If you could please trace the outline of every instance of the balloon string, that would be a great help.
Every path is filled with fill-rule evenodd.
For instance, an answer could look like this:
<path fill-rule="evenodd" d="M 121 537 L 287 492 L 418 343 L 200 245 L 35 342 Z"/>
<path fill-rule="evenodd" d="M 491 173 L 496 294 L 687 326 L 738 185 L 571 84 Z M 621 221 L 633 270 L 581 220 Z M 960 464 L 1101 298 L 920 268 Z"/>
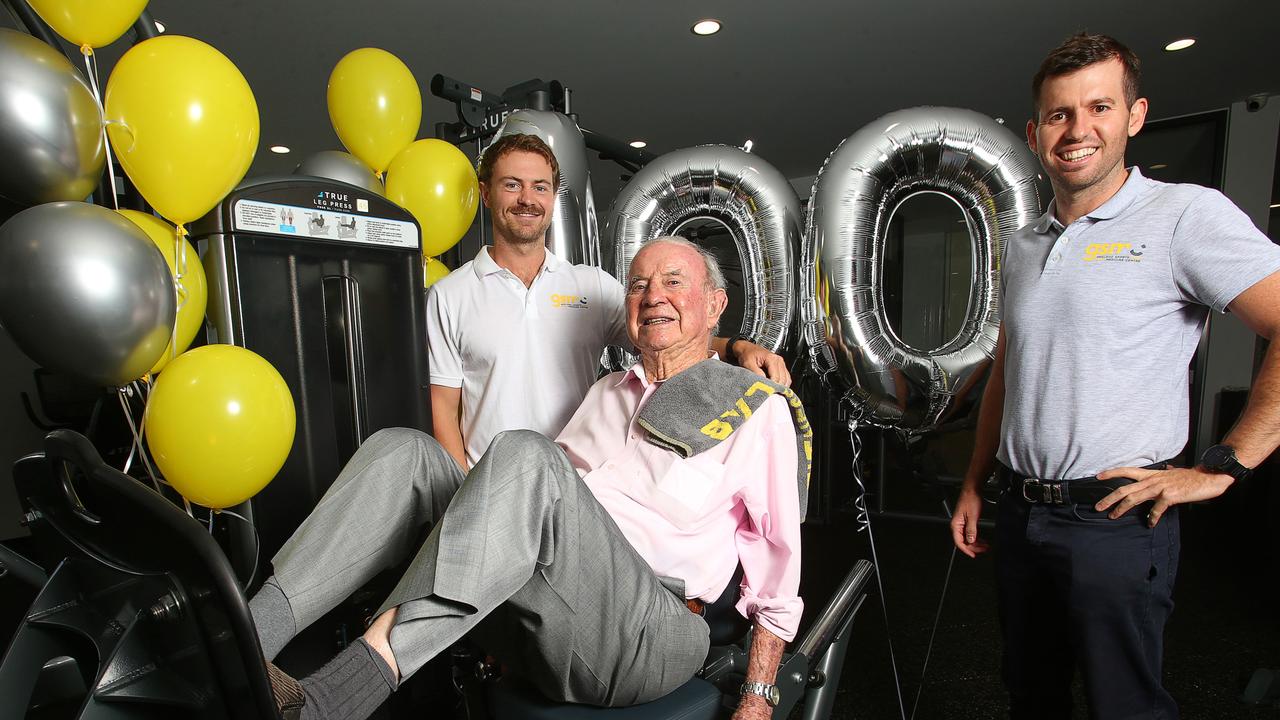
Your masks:
<path fill-rule="evenodd" d="M 89 80 L 92 93 L 105 118 L 105 109 L 102 99 L 97 78 L 97 68 L 96 57 L 89 46 L 85 45 L 81 49 L 85 59 L 86 70 Z M 111 201 L 114 209 L 119 210 L 117 189 L 115 179 L 113 159 L 107 131 L 107 123 L 104 122 L 101 133 L 104 151 L 108 168 L 108 180 L 111 190 Z"/>
<path fill-rule="evenodd" d="M 227 515 L 238 519 L 248 525 L 252 532 L 254 543 L 253 558 L 254 558 L 250 573 L 247 580 L 243 583 L 242 587 L 247 588 L 251 587 L 256 576 L 260 546 L 260 538 L 255 524 L 247 518 L 233 511 L 225 509 L 219 510 L 211 509 L 209 520 L 210 532 L 212 535 L 213 519 L 215 514 Z"/>
<path fill-rule="evenodd" d="M 179 352 L 177 343 L 178 319 L 181 311 L 185 306 L 190 294 L 183 281 L 187 271 L 187 254 L 188 244 L 185 238 L 187 231 L 181 223 L 175 227 L 174 272 L 175 312 L 174 322 L 171 327 L 170 350 L 170 360 L 175 359 Z"/>
<path fill-rule="evenodd" d="M 132 411 L 128 399 L 134 392 L 134 388 L 130 386 L 121 386 L 118 390 L 118 396 L 125 418 L 130 429 L 133 440 L 128 459 L 123 470 L 127 472 L 135 450 L 138 454 L 157 493 L 162 493 L 158 480 L 143 446 L 139 428 L 134 420 Z"/>
<path fill-rule="evenodd" d="M 900 714 L 902 720 L 907 720 L 906 709 L 902 694 L 901 683 L 892 638 L 891 625 L 888 612 L 885 588 L 881 574 L 876 542 L 871 528 L 870 515 L 866 508 L 866 489 L 862 477 L 860 466 L 861 442 L 857 434 L 858 422 L 857 417 L 851 417 L 848 424 L 852 451 L 852 470 L 853 478 L 858 488 L 858 495 L 854 502 L 858 510 L 858 533 L 866 529 L 868 537 L 876 579 L 886 630 L 886 636 Z"/>

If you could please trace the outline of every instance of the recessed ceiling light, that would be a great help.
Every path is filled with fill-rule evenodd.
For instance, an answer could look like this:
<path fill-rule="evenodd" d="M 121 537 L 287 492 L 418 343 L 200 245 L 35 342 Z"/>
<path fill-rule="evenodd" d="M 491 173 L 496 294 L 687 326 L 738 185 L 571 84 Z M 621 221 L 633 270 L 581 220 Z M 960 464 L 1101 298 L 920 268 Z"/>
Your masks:
<path fill-rule="evenodd" d="M 691 29 L 694 34 L 704 36 L 715 34 L 721 29 L 721 24 L 718 20 L 712 19 L 704 19 L 695 23 Z"/>
<path fill-rule="evenodd" d="M 1149 166 L 1149 170 L 1159 170 L 1167 168 L 1169 164 L 1161 163 L 1156 163 L 1158 164 L 1153 164 Z"/>
<path fill-rule="evenodd" d="M 286 146 L 280 145 L 274 145 L 270 147 L 270 151 L 277 154 L 286 154 L 291 152 L 290 148 Z"/>
<path fill-rule="evenodd" d="M 647 142 L 640 140 L 634 140 L 629 143 L 630 146 L 637 149 L 641 149 L 647 146 Z"/>
<path fill-rule="evenodd" d="M 998 124 L 1004 125 L 1006 120 L 1002 117 L 996 117 L 995 120 Z"/>
<path fill-rule="evenodd" d="M 154 23 L 156 30 L 160 33 L 164 33 L 166 28 L 161 21 L 155 20 Z"/>
<path fill-rule="evenodd" d="M 1274 209 L 1276 208 L 1280 208 L 1280 203 L 1270 204 L 1270 208 Z"/>
<path fill-rule="evenodd" d="M 1172 52 L 1182 50 L 1190 47 L 1195 44 L 1196 40 L 1193 38 L 1183 38 L 1171 42 L 1164 47 L 1164 51 Z"/>

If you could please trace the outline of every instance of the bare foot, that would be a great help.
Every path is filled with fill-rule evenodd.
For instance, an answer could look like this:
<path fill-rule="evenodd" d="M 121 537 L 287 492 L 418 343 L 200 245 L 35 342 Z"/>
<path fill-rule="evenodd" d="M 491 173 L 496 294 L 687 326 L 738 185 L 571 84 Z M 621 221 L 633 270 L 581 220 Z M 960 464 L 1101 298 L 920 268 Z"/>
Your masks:
<path fill-rule="evenodd" d="M 389 643 L 389 634 L 394 624 L 399 606 L 392 608 L 376 618 L 363 635 L 363 639 L 381 656 L 393 672 L 398 684 L 400 678 L 399 669 Z"/>

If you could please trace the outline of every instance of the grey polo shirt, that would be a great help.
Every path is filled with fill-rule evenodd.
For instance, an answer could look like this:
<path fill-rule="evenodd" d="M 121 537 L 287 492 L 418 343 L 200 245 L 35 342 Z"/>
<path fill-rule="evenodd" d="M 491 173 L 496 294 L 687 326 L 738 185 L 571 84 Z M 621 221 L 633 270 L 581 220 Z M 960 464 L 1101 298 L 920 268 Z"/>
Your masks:
<path fill-rule="evenodd" d="M 1132 167 L 1127 181 L 1109 201 L 1064 229 L 1051 210 L 1037 221 L 1020 229 L 1005 247 L 1002 275 L 1005 343 L 1005 397 L 998 459 L 1018 472 L 1037 477 L 1059 479 L 1086 477 L 1113 467 L 1146 465 L 1176 456 L 1187 442 L 1189 417 L 1189 363 L 1199 341 L 1209 308 L 1222 313 L 1237 295 L 1280 268 L 1280 249 L 1256 228 L 1245 214 L 1217 191 L 1190 184 L 1169 184 L 1147 179 Z"/>

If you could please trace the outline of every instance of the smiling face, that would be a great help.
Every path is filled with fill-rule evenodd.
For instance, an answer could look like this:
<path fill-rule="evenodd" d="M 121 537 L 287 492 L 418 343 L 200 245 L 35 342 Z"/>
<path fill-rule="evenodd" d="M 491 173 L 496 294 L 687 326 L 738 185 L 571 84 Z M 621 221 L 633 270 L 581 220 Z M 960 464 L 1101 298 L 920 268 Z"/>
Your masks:
<path fill-rule="evenodd" d="M 668 377 L 706 358 L 711 334 L 728 301 L 725 290 L 711 287 L 703 259 L 695 249 L 671 243 L 657 242 L 643 247 L 632 261 L 627 288 L 627 316 L 629 336 L 645 362 L 646 371 L 652 372 L 656 360 L 666 369 L 658 377 Z"/>
<path fill-rule="evenodd" d="M 544 242 L 545 234 L 551 222 L 556 194 L 552 168 L 545 158 L 535 153 L 517 150 L 506 153 L 495 161 L 490 181 L 480 184 L 484 204 L 490 209 L 496 241 L 520 245 Z"/>
<path fill-rule="evenodd" d="M 1130 107 L 1125 101 L 1124 66 L 1118 58 L 1088 65 L 1075 71 L 1047 78 L 1041 87 L 1038 103 L 1038 120 L 1028 122 L 1027 135 L 1029 146 L 1038 156 L 1053 185 L 1056 197 L 1065 202 L 1078 197 L 1096 194 L 1104 200 L 1120 188 L 1127 176 L 1124 167 L 1124 156 L 1127 140 L 1139 131 L 1145 119 L 1147 100 L 1138 97 Z"/>

